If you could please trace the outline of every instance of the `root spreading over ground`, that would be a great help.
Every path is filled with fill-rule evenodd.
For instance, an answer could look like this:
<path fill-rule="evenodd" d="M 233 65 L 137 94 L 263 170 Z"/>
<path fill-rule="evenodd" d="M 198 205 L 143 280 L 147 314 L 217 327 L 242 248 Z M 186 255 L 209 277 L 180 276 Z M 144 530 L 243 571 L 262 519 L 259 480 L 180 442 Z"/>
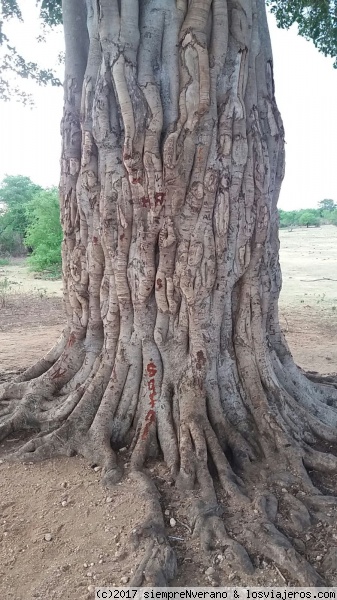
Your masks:
<path fill-rule="evenodd" d="M 246 378 L 239 377 L 233 362 L 232 370 L 219 368 L 218 391 L 210 378 L 207 386 L 194 378 L 193 371 L 180 373 L 178 364 L 172 364 L 166 373 L 173 377 L 163 385 L 162 363 L 152 348 L 139 374 L 131 361 L 119 365 L 116 357 L 113 373 L 103 348 L 89 368 L 83 341 L 76 341 L 67 330 L 54 349 L 40 362 L 10 383 L 2 384 L 0 439 L 18 431 L 29 430 L 34 434 L 10 459 L 32 462 L 58 455 L 82 454 L 93 464 L 102 465 L 103 485 L 113 486 L 124 476 L 115 451 L 127 442 L 131 450 L 131 472 L 147 509 L 143 525 L 133 534 L 146 545 L 147 550 L 134 576 L 133 585 L 162 585 L 174 577 L 178 565 L 166 534 L 159 495 L 145 467 L 148 457 L 165 461 L 175 482 L 190 502 L 191 531 L 200 538 L 206 552 L 222 551 L 231 568 L 250 575 L 254 570 L 251 558 L 258 555 L 274 562 L 287 580 L 300 585 L 320 585 L 329 580 L 315 570 L 294 547 L 294 540 L 315 522 L 334 522 L 337 497 L 324 494 L 324 477 L 336 473 L 337 461 L 336 454 L 337 383 L 332 377 L 314 382 L 296 367 L 283 340 L 278 349 L 268 349 L 263 368 L 241 365 Z M 236 357 L 247 344 L 241 339 L 235 347 Z"/>

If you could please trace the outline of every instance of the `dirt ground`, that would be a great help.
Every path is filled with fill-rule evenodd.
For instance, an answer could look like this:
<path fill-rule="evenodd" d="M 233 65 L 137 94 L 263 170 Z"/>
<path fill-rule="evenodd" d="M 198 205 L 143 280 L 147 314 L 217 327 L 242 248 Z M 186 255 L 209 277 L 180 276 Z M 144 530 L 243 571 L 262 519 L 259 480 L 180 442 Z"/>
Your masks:
<path fill-rule="evenodd" d="M 143 508 L 134 483 L 128 477 L 128 452 L 121 449 L 120 460 L 125 464 L 126 476 L 116 489 L 107 493 L 99 483 L 101 473 L 79 457 L 57 459 L 36 465 L 7 464 L 4 457 L 19 443 L 15 437 L 0 445 L 0 597 L 6 600 L 54 599 L 59 600 L 86 600 L 94 597 L 94 585 L 125 585 L 135 568 L 136 555 L 143 549 L 131 544 L 132 534 L 141 520 Z M 296 361 L 304 368 L 324 373 L 337 372 L 337 227 L 326 226 L 318 229 L 281 231 L 281 262 L 283 273 L 283 286 L 280 305 L 282 324 Z M 0 379 L 28 366 L 50 348 L 62 330 L 63 318 L 60 282 L 35 280 L 22 263 L 0 267 Z M 255 575 L 248 579 L 224 565 L 223 554 L 203 555 L 196 540 L 192 538 L 189 526 L 188 504 L 183 502 L 174 487 L 164 484 L 165 468 L 159 465 L 148 465 L 162 495 L 168 534 L 178 556 L 179 573 L 172 585 L 285 585 L 289 583 L 275 567 L 259 557 L 254 557 Z M 294 541 L 296 547 L 310 559 L 319 571 L 322 561 L 327 558 L 327 536 L 337 554 L 337 531 L 332 527 L 328 536 L 321 523 L 313 523 L 303 538 Z M 169 525 L 171 516 L 177 521 L 173 528 Z M 329 584 L 337 585 L 337 578 Z M 7 285 L 1 285 L 7 277 Z"/>
<path fill-rule="evenodd" d="M 294 357 L 297 363 L 305 369 L 326 373 L 337 370 L 337 227 L 329 225 L 318 228 L 302 228 L 291 231 L 281 229 L 280 236 L 280 258 L 283 277 L 283 285 L 280 300 L 280 309 L 281 321 Z"/>

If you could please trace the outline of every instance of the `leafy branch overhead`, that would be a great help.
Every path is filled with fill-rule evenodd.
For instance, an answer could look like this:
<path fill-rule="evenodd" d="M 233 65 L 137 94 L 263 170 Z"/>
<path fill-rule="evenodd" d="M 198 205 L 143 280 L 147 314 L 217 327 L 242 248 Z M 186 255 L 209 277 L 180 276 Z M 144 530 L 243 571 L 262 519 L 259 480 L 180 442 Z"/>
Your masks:
<path fill-rule="evenodd" d="M 334 67 L 337 68 L 337 4 L 336 0 L 267 0 L 267 4 L 277 20 L 277 24 L 281 28 L 287 29 L 297 22 L 299 34 L 308 40 L 312 41 L 317 49 L 325 55 L 335 59 Z"/>
<path fill-rule="evenodd" d="M 50 26 L 54 26 L 62 23 L 62 0 L 43 0 L 41 8 L 41 18 L 46 25 Z"/>
<path fill-rule="evenodd" d="M 297 22 L 299 34 L 308 40 L 312 41 L 318 50 L 325 55 L 335 59 L 334 67 L 337 67 L 337 0 L 266 0 L 270 10 L 275 16 L 279 27 L 287 29 Z M 20 55 L 3 32 L 4 21 L 14 18 L 22 21 L 20 5 L 17 0 L 0 0 L 0 45 L 4 50 L 0 59 L 0 70 L 3 74 L 0 78 L 0 98 L 7 100 L 14 96 L 19 96 L 22 101 L 26 103 L 30 102 L 30 97 L 16 85 L 11 84 L 8 77 L 10 72 L 16 77 L 30 78 L 41 85 L 51 84 L 59 87 L 61 83 L 50 68 L 42 69 L 34 62 L 30 62 Z M 41 24 L 43 28 L 53 27 L 62 23 L 62 0 L 37 0 L 37 5 L 41 4 L 40 10 Z M 39 39 L 44 39 L 43 34 Z"/>
<path fill-rule="evenodd" d="M 0 98 L 9 101 L 13 96 L 18 97 L 25 103 L 30 103 L 31 101 L 29 94 L 25 93 L 19 86 L 12 83 L 19 78 L 29 79 L 34 81 L 40 85 L 50 84 L 54 86 L 61 86 L 61 82 L 55 75 L 52 69 L 48 68 L 41 68 L 37 63 L 28 60 L 18 52 L 16 48 L 4 31 L 4 22 L 13 19 L 17 19 L 22 22 L 22 15 L 19 4 L 16 0 L 0 0 L 0 70 L 1 74 L 0 79 Z M 40 11 L 41 23 L 44 28 L 56 26 L 62 22 L 61 0 L 43 0 Z M 44 39 L 41 35 L 39 39 Z"/>

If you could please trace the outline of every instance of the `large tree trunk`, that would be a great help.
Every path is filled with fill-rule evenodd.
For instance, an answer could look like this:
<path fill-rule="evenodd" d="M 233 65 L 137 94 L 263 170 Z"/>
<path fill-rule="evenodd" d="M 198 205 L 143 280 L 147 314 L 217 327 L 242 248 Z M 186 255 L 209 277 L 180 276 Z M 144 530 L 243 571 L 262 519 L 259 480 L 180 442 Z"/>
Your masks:
<path fill-rule="evenodd" d="M 314 518 L 326 519 L 324 507 L 335 504 L 335 498 L 324 496 L 313 484 L 308 472 L 336 472 L 337 457 L 320 451 L 337 440 L 337 392 L 333 383 L 312 382 L 295 365 L 279 327 L 277 306 L 281 280 L 278 258 L 278 221 L 276 205 L 284 169 L 284 140 L 282 123 L 274 98 L 273 61 L 263 0 L 86 0 L 64 0 L 66 62 L 61 191 L 62 207 L 64 300 L 69 324 L 57 345 L 37 364 L 2 390 L 0 438 L 25 427 L 40 432 L 19 451 L 18 457 L 31 461 L 62 453 L 81 453 L 93 464 L 102 465 L 104 483 L 111 486 L 122 476 L 115 451 L 126 444 L 130 447 L 132 469 L 146 499 L 154 526 L 143 525 L 149 549 L 133 583 L 162 583 L 174 575 L 175 559 L 167 540 L 156 492 L 144 469 L 148 456 L 163 459 L 179 487 L 196 500 L 193 506 L 194 524 L 207 548 L 228 547 L 228 560 L 250 573 L 252 567 L 248 554 L 261 553 L 272 559 L 293 583 L 316 584 L 323 580 L 289 541 Z M 220 518 L 215 487 L 225 491 L 225 519 Z"/>

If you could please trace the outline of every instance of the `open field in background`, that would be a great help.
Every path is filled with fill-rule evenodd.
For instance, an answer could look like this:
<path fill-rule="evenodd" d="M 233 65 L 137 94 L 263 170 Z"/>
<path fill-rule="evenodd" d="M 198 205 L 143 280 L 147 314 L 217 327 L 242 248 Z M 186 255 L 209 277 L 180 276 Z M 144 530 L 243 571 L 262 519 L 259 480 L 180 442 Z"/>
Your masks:
<path fill-rule="evenodd" d="M 280 258 L 283 280 L 283 284 L 280 299 L 280 310 L 281 322 L 291 349 L 297 363 L 306 369 L 326 373 L 337 371 L 337 226 L 328 225 L 318 228 L 302 228 L 291 231 L 280 230 Z"/>
<path fill-rule="evenodd" d="M 29 271 L 24 259 L 13 259 L 9 265 L 0 266 L 0 373 L 8 370 L 13 371 L 27 367 L 47 352 L 57 339 L 64 325 L 64 317 L 62 303 L 62 281 L 55 280 L 35 278 L 33 273 Z"/>
<path fill-rule="evenodd" d="M 337 227 L 330 225 L 317 228 L 302 228 L 280 231 L 281 250 L 280 257 L 283 276 L 283 286 L 280 299 L 280 313 L 282 325 L 296 360 L 304 368 L 325 373 L 337 370 Z M 62 306 L 62 285 L 60 280 L 35 279 L 22 259 L 0 267 L 0 369 L 25 368 L 47 351 L 61 332 L 64 321 Z"/>
<path fill-rule="evenodd" d="M 7 277 L 11 293 L 23 295 L 27 294 L 40 295 L 51 297 L 62 297 L 62 285 L 61 280 L 47 279 L 44 277 L 37 276 L 29 270 L 26 263 L 26 259 L 22 258 L 23 259 L 9 259 L 9 264 L 2 266 L 0 261 L 0 294 L 1 292 L 1 282 Z"/>
<path fill-rule="evenodd" d="M 281 294 L 281 306 L 297 308 L 300 304 L 306 303 L 330 309 L 334 306 L 337 312 L 337 226 L 327 225 L 317 228 L 302 228 L 290 230 L 280 230 L 280 259 L 283 276 L 283 286 Z"/>
<path fill-rule="evenodd" d="M 55 600 L 88 600 L 93 598 L 93 585 L 123 585 L 135 568 L 135 554 L 129 543 L 130 535 L 142 513 L 142 505 L 128 476 L 113 490 L 108 492 L 99 484 L 100 474 L 79 457 L 54 459 L 37 465 L 7 464 L 1 458 L 19 442 L 16 435 L 0 445 L 0 598 L 26 600 L 48 598 Z M 296 361 L 304 368 L 325 373 L 337 372 L 337 227 L 325 226 L 317 229 L 297 229 L 280 231 L 283 286 L 280 303 L 281 321 Z M 21 261 L 0 267 L 0 376 L 28 366 L 50 348 L 62 330 L 64 321 L 61 296 L 61 281 L 36 280 Z M 188 505 L 182 501 L 176 488 L 163 484 L 168 475 L 164 466 L 157 463 L 149 466 L 162 495 L 167 530 L 181 566 L 173 585 L 228 585 L 285 586 L 287 582 L 278 570 L 269 562 L 256 560 L 254 579 L 235 571 L 221 571 L 221 553 L 214 561 L 200 549 L 199 542 L 190 535 L 188 524 Z M 333 540 L 337 540 L 337 530 L 324 528 L 318 523 L 307 529 L 305 536 L 295 540 L 296 549 L 311 560 L 318 570 Z M 128 452 L 119 454 L 128 474 Z M 168 525 L 171 516 L 177 521 L 173 529 Z M 7 279 L 8 285 L 1 285 Z M 337 579 L 330 584 L 337 585 Z"/>

